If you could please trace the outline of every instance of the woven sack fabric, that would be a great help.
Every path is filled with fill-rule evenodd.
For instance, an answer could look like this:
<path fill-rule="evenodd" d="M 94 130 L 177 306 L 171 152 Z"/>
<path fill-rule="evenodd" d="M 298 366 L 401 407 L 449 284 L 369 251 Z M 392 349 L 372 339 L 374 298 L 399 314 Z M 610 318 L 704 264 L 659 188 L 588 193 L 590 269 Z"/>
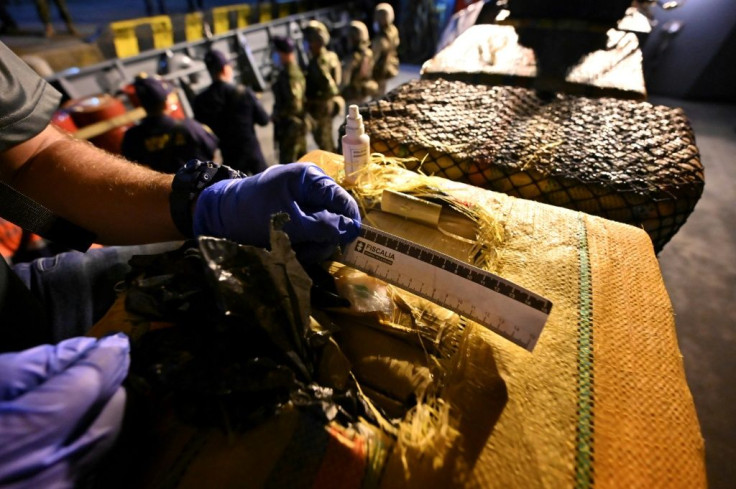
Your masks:
<path fill-rule="evenodd" d="M 635 34 L 612 29 L 607 31 L 567 30 L 529 26 L 493 25 L 485 24 L 472 26 L 446 47 L 421 66 L 421 78 L 455 80 L 476 84 L 507 85 L 593 97 L 609 97 L 642 100 L 647 97 L 639 41 Z"/>
<path fill-rule="evenodd" d="M 677 344 L 672 310 L 649 239 L 643 230 L 590 215 L 509 196 L 437 177 L 427 177 L 393 166 L 372 165 L 356 182 L 360 187 L 368 177 L 379 187 L 405 192 L 423 186 L 493 217 L 500 231 L 493 240 L 498 253 L 488 269 L 550 299 L 555 305 L 532 354 L 474 323 L 450 321 L 444 327 L 433 322 L 423 331 L 410 330 L 408 323 L 398 324 L 404 332 L 367 345 L 376 352 L 358 357 L 341 343 L 359 380 L 370 375 L 368 362 L 385 374 L 370 379 L 377 393 L 391 392 L 388 377 L 413 376 L 426 365 L 443 364 L 443 375 L 433 377 L 437 403 L 445 416 L 420 416 L 414 409 L 397 423 L 398 434 L 364 422 L 343 426 L 318 422 L 290 408 L 247 431 L 229 434 L 216 428 L 201 428 L 178 421 L 170 413 L 153 426 L 153 446 L 137 447 L 150 455 L 139 487 L 163 488 L 237 487 L 342 488 L 556 488 L 560 487 L 597 488 L 706 488 L 703 442 Z M 126 315 L 121 300 L 92 332 L 97 335 L 123 330 L 135 340 L 148 329 L 167 327 Z M 319 164 L 336 179 L 341 179 L 338 155 L 317 151 L 302 158 Z M 423 242 L 427 236 L 403 225 L 405 237 Z M 349 318 L 338 324 L 343 330 L 358 329 Z M 364 336 L 354 336 L 355 343 L 367 343 Z M 370 327 L 379 332 L 381 323 Z"/>
<path fill-rule="evenodd" d="M 649 237 L 640 229 L 591 215 L 513 197 L 440 178 L 421 176 L 406 170 L 385 171 L 374 164 L 357 181 L 357 187 L 374 178 L 373 185 L 406 192 L 414 186 L 430 187 L 493 215 L 503 230 L 497 243 L 498 259 L 490 270 L 551 300 L 554 306 L 533 354 L 469 321 L 439 395 L 450 407 L 450 425 L 460 436 L 434 436 L 425 447 L 407 446 L 399 439 L 381 479 L 382 487 L 575 488 L 706 488 L 703 441 L 677 343 L 673 313 Z M 337 179 L 341 177 L 331 154 L 315 150 L 301 159 L 318 163 Z M 415 241 L 425 239 L 407 225 L 404 237 Z"/>
<path fill-rule="evenodd" d="M 605 98 L 597 99 L 558 94 L 547 100 L 524 88 L 473 85 L 458 81 L 418 80 L 402 85 L 383 98 L 360 107 L 373 150 L 389 156 L 417 158 L 422 164 L 407 165 L 412 169 L 520 197 L 581 211 L 644 228 L 651 237 L 657 252 L 670 240 L 691 213 L 703 190 L 704 174 L 691 125 L 682 111 L 648 103 Z"/>

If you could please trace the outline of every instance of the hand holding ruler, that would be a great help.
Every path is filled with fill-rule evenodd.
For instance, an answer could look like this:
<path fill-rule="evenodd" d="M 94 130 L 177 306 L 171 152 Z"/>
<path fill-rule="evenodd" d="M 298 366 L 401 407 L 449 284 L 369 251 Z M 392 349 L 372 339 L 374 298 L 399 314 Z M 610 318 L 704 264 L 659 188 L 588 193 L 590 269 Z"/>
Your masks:
<path fill-rule="evenodd" d="M 498 276 L 437 251 L 367 225 L 363 224 L 358 238 L 347 246 L 336 260 L 404 289 L 473 320 L 529 351 L 533 350 L 553 305 L 549 300 Z"/>

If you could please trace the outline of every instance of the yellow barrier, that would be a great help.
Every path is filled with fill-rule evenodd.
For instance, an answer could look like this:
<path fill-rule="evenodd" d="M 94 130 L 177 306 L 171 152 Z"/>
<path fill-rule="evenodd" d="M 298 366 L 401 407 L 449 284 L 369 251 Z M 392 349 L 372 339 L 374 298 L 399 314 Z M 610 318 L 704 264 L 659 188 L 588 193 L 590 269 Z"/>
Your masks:
<path fill-rule="evenodd" d="M 269 22 L 273 20 L 272 10 L 272 6 L 271 2 L 259 2 L 259 23 L 265 23 Z"/>
<path fill-rule="evenodd" d="M 250 9 L 251 8 L 249 4 L 237 4 L 228 6 L 216 7 L 212 9 L 213 25 L 214 33 L 219 34 L 227 32 L 231 30 L 230 23 L 230 16 L 231 12 L 235 12 L 236 16 L 236 30 L 247 26 L 249 21 Z"/>
<path fill-rule="evenodd" d="M 203 16 L 202 12 L 195 12 L 186 14 L 185 19 L 185 35 L 186 41 L 195 41 L 203 38 Z"/>
<path fill-rule="evenodd" d="M 296 5 L 297 2 L 293 1 L 285 1 L 287 2 L 282 2 L 278 4 L 278 13 L 279 17 L 284 17 L 288 16 L 292 14 L 292 6 Z"/>
<path fill-rule="evenodd" d="M 160 16 L 148 17 L 114 22 L 110 23 L 110 27 L 113 33 L 113 40 L 117 56 L 122 58 L 137 55 L 139 52 L 138 38 L 136 34 L 136 27 L 143 25 L 149 25 L 152 30 L 154 48 L 158 49 L 168 47 L 173 45 L 173 30 L 171 20 L 169 16 L 162 15 Z"/>

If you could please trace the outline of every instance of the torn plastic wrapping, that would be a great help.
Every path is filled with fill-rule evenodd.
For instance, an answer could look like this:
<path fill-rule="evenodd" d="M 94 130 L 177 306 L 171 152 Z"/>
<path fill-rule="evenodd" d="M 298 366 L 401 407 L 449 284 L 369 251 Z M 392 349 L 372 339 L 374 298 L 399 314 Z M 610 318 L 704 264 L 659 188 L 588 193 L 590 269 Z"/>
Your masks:
<path fill-rule="evenodd" d="M 351 305 L 351 310 L 357 313 L 368 313 L 373 312 L 385 317 L 391 317 L 394 305 L 387 283 L 370 276 L 363 272 L 349 267 L 343 267 L 335 272 L 335 281 L 338 292 L 348 300 Z"/>
<path fill-rule="evenodd" d="M 153 483 L 149 485 L 128 484 L 124 487 L 201 487 L 211 482 L 213 474 L 232 476 L 233 484 L 219 487 L 240 487 L 245 472 L 249 480 L 269 481 L 253 487 L 291 487 L 301 479 L 289 467 L 309 467 L 330 477 L 347 474 L 349 465 L 361 468 L 353 475 L 367 487 L 392 487 L 390 480 L 401 486 L 407 482 L 455 471 L 455 461 L 442 459 L 462 444 L 453 416 L 456 404 L 445 399 L 448 377 L 455 368 L 459 346 L 468 333 L 457 315 L 388 285 L 356 279 L 363 292 L 378 291 L 381 305 L 388 299 L 392 307 L 345 308 L 319 307 L 309 298 L 316 284 L 329 296 L 336 296 L 334 262 L 328 271 L 302 270 L 284 234 L 275 229 L 270 251 L 213 238 L 200 238 L 171 253 L 133 259 L 134 276 L 126 289 L 128 310 L 153 319 L 142 334 L 133 333 L 132 366 L 127 383 L 129 398 L 145 405 L 145 412 L 127 425 L 137 432 L 126 453 Z M 198 450 L 181 483 L 158 484 L 158 480 L 170 480 L 194 449 Z M 275 464 L 234 461 L 247 452 L 250 459 L 255 451 Z M 323 446 L 327 441 L 340 455 Z M 350 272 L 344 270 L 350 288 Z"/>
<path fill-rule="evenodd" d="M 203 273 L 200 251 L 190 243 L 177 250 L 162 254 L 133 256 L 129 263 L 133 269 L 134 281 L 126 291 L 126 309 L 149 318 L 172 321 L 194 316 L 200 316 L 213 300 L 212 294 L 202 281 Z"/>
<path fill-rule="evenodd" d="M 272 248 L 270 252 L 263 249 L 244 246 L 225 240 L 213 238 L 199 238 L 200 249 L 208 271 L 207 277 L 212 284 L 221 310 L 226 316 L 239 317 L 262 328 L 277 348 L 286 354 L 300 373 L 303 380 L 312 380 L 312 363 L 305 340 L 309 324 L 309 293 L 311 281 L 297 261 L 285 234 L 275 230 L 272 234 Z"/>
<path fill-rule="evenodd" d="M 360 417 L 372 418 L 353 382 L 344 383 L 339 391 L 330 386 L 318 384 L 315 378 L 330 332 L 310 319 L 310 278 L 297 260 L 286 234 L 279 230 L 280 216 L 275 217 L 271 235 L 271 250 L 242 245 L 223 239 L 204 237 L 188 242 L 178 250 L 160 255 L 135 257 L 131 262 L 133 269 L 126 297 L 126 309 L 140 315 L 169 323 L 173 327 L 151 328 L 133 342 L 130 384 L 157 397 L 173 395 L 175 409 L 184 420 L 235 429 L 248 427 L 271 415 L 287 402 L 327 420 L 353 421 Z"/>

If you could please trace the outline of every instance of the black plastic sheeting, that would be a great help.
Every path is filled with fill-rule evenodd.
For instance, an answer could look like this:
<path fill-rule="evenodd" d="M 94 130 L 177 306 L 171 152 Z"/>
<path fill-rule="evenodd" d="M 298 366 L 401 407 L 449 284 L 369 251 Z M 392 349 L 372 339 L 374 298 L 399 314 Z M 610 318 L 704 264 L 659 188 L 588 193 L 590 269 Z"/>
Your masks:
<path fill-rule="evenodd" d="M 126 310 L 154 321 L 144 334 L 133 338 L 131 371 L 127 382 L 129 391 L 150 406 L 171 406 L 180 419 L 191 424 L 217 426 L 230 430 L 246 429 L 274 414 L 286 403 L 290 403 L 325 421 L 353 422 L 359 417 L 373 418 L 353 384 L 340 393 L 315 381 L 315 369 L 321 349 L 330 333 L 327 329 L 310 327 L 310 298 L 313 281 L 297 260 L 286 234 L 274 228 L 271 237 L 271 250 L 239 245 L 228 240 L 206 237 L 188 242 L 179 249 L 165 254 L 134 257 L 131 261 L 132 271 L 126 298 Z"/>

